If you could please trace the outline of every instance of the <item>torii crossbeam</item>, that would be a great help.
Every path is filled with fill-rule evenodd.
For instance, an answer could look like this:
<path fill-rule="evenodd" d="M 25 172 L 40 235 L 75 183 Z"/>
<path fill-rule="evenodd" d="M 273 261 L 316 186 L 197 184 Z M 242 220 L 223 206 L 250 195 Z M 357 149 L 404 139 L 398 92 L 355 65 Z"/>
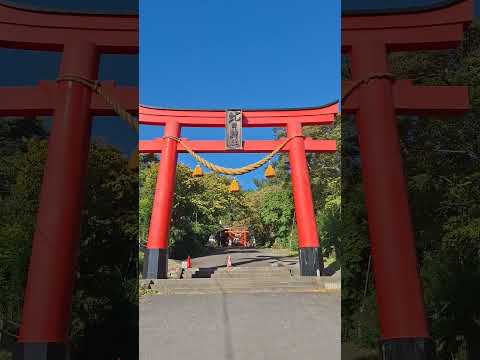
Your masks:
<path fill-rule="evenodd" d="M 314 140 L 309 138 L 295 137 L 281 150 L 289 154 L 300 251 L 299 254 L 301 275 L 314 276 L 323 270 L 323 263 L 319 249 L 319 244 L 306 157 L 306 152 L 331 153 L 336 152 L 336 142 L 332 140 Z M 146 141 L 140 141 L 140 153 L 161 153 L 161 157 L 150 224 L 144 270 L 144 278 L 167 278 L 168 236 L 171 219 L 171 210 L 174 191 L 177 154 L 186 151 L 182 145 L 169 138 Z M 302 135 L 302 127 L 306 125 L 331 125 L 338 110 L 338 103 L 332 103 L 323 106 L 305 109 L 257 110 L 243 110 L 243 127 L 286 127 L 288 137 Z M 181 127 L 225 127 L 225 111 L 195 110 L 179 110 L 163 109 L 141 106 L 139 110 L 140 124 L 157 125 L 165 125 L 164 136 L 180 137 Z M 282 140 L 245 141 L 242 150 L 225 150 L 224 141 L 189 141 L 185 139 L 185 144 L 197 153 L 233 153 L 237 152 L 260 153 L 269 153 L 281 144 Z"/>
<path fill-rule="evenodd" d="M 15 360 L 52 360 L 68 358 L 68 338 L 76 259 L 79 244 L 80 218 L 84 195 L 84 186 L 91 130 L 91 119 L 93 115 L 115 115 L 114 110 L 88 88 L 76 82 L 66 80 L 57 83 L 53 81 L 42 81 L 36 86 L 0 87 L 0 116 L 30 116 L 53 115 L 53 122 L 49 137 L 48 154 L 43 177 L 38 214 L 33 241 L 17 349 Z M 138 14 L 120 15 L 74 13 L 34 10 L 0 3 L 0 46 L 8 48 L 62 52 L 59 76 L 68 75 L 80 76 L 93 81 L 97 79 L 100 55 L 104 53 L 119 54 L 138 54 Z M 138 108 L 138 87 L 116 87 L 112 81 L 107 81 L 101 83 L 107 92 L 128 111 L 136 112 Z"/>

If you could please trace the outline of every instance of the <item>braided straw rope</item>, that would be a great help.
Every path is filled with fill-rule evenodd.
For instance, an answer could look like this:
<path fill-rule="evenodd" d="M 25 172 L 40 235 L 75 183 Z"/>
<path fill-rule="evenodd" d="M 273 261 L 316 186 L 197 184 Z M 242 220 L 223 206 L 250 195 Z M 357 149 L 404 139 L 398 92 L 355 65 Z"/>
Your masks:
<path fill-rule="evenodd" d="M 343 104 L 345 100 L 360 86 L 368 83 L 370 80 L 375 79 L 388 79 L 392 81 L 395 81 L 393 74 L 389 73 L 374 73 L 363 79 L 357 81 L 353 83 L 351 87 L 342 95 L 341 101 Z"/>
<path fill-rule="evenodd" d="M 138 134 L 139 131 L 138 122 L 133 116 L 122 108 L 118 103 L 113 100 L 102 90 L 101 85 L 99 81 L 94 81 L 79 75 L 71 74 L 65 74 L 58 78 L 56 82 L 67 81 L 71 81 L 79 83 L 89 88 L 94 92 L 104 99 L 105 102 L 112 107 L 112 108 L 122 120 L 126 121 L 129 126 Z M 128 162 L 128 167 L 132 170 L 138 169 L 138 160 L 139 156 L 138 141 L 137 143 L 137 148 L 131 156 Z"/>
<path fill-rule="evenodd" d="M 94 92 L 101 96 L 112 108 L 119 116 L 121 118 L 128 123 L 131 128 L 138 134 L 138 121 L 134 119 L 132 115 L 123 109 L 118 103 L 113 100 L 102 90 L 101 85 L 99 81 L 93 81 L 89 79 L 82 76 L 71 74 L 65 74 L 58 78 L 56 82 L 65 81 L 73 81 L 81 84 L 89 88 Z"/>
<path fill-rule="evenodd" d="M 240 175 L 248 173 L 259 168 L 269 161 L 293 139 L 298 137 L 305 138 L 301 135 L 290 137 L 265 157 L 254 163 L 238 168 L 230 168 L 222 167 L 208 161 L 196 153 L 191 149 L 178 137 L 166 136 L 164 138 L 173 140 L 182 145 L 188 153 L 189 153 L 201 164 L 214 172 L 229 175 Z M 138 133 L 138 121 L 133 118 L 131 114 L 124 110 L 119 104 L 114 101 L 101 89 L 101 85 L 99 81 L 93 81 L 85 77 L 73 74 L 65 74 L 58 78 L 56 82 L 65 81 L 73 81 L 81 84 L 89 88 L 100 96 L 109 104 L 122 120 L 126 121 L 135 132 Z M 367 84 L 371 79 L 377 79 L 386 78 L 394 81 L 395 79 L 391 73 L 374 73 L 366 78 L 355 82 L 342 96 L 341 100 L 342 104 L 360 85 Z"/>
<path fill-rule="evenodd" d="M 167 137 L 183 145 L 184 147 L 196 160 L 207 168 L 215 172 L 230 175 L 242 175 L 257 169 L 262 166 L 270 160 L 291 140 L 296 137 L 304 137 L 302 136 L 293 136 L 284 141 L 283 143 L 264 158 L 256 162 L 240 168 L 228 168 L 222 167 L 208 161 L 197 154 L 178 138 L 176 137 Z M 133 128 L 136 133 L 138 133 L 138 123 L 128 112 L 121 108 L 119 104 L 114 101 L 101 89 L 101 85 L 99 81 L 93 81 L 87 78 L 78 75 L 70 74 L 65 74 L 57 79 L 57 82 L 64 81 L 73 81 L 81 84 L 89 88 L 103 98 L 113 109 L 117 114 Z"/>
<path fill-rule="evenodd" d="M 305 138 L 301 135 L 298 135 L 287 138 L 284 142 L 265 157 L 254 163 L 238 168 L 227 168 L 216 165 L 208 161 L 197 154 L 184 143 L 180 138 L 171 136 L 164 136 L 165 139 L 169 138 L 181 144 L 185 149 L 189 153 L 201 164 L 212 171 L 228 175 L 240 175 L 248 173 L 259 168 L 269 161 L 285 146 L 294 138 L 300 137 Z M 366 84 L 373 79 L 383 79 L 385 78 L 394 81 L 394 76 L 390 73 L 374 73 L 364 79 L 355 82 L 343 95 L 341 99 L 342 104 L 359 86 Z"/>
<path fill-rule="evenodd" d="M 166 136 L 163 138 L 173 140 L 182 145 L 188 153 L 189 153 L 201 164 L 207 168 L 217 173 L 229 175 L 240 175 L 248 173 L 255 170 L 259 168 L 269 161 L 291 141 L 295 138 L 305 138 L 301 135 L 295 135 L 297 136 L 292 136 L 287 139 L 270 153 L 266 156 L 260 160 L 254 163 L 238 168 L 230 168 L 222 167 L 208 161 L 196 153 L 183 142 L 180 138 L 171 136 Z"/>

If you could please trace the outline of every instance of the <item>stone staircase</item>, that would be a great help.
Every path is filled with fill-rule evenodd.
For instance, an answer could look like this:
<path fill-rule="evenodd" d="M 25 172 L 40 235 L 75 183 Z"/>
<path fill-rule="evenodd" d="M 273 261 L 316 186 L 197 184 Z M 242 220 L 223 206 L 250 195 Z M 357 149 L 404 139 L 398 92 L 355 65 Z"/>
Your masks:
<path fill-rule="evenodd" d="M 303 277 L 298 274 L 298 268 L 282 267 L 236 267 L 228 268 L 215 268 L 184 269 L 180 279 L 164 279 L 142 280 L 141 285 L 148 289 L 150 293 L 162 295 L 179 294 L 210 294 L 233 293 L 262 293 L 317 292 L 340 291 L 340 274 L 326 277 Z"/>
<path fill-rule="evenodd" d="M 195 278 L 230 279 L 235 278 L 235 279 L 246 278 L 259 278 L 263 279 L 267 277 L 278 278 L 283 278 L 292 276 L 292 273 L 290 269 L 286 267 L 232 267 L 230 268 L 223 267 L 219 268 L 209 268 L 185 269 L 182 274 L 182 279 Z"/>

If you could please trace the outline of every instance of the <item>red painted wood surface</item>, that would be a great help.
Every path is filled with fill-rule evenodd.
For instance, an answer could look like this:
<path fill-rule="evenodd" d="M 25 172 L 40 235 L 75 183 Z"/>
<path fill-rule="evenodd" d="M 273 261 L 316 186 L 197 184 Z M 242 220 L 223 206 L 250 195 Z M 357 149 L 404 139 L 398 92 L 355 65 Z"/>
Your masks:
<path fill-rule="evenodd" d="M 177 160 L 177 143 L 172 139 L 166 139 L 158 171 L 151 217 L 147 244 L 147 248 L 152 249 L 168 249 L 168 237 L 171 219 L 171 213 L 175 188 L 175 180 Z M 180 133 L 180 127 L 175 122 L 171 122 L 165 126 L 165 135 L 168 136 L 178 137 Z"/>
<path fill-rule="evenodd" d="M 349 52 L 352 47 L 365 45 L 372 42 L 385 45 L 387 51 L 407 51 L 439 49 L 449 49 L 458 46 L 463 37 L 464 29 L 471 23 L 474 12 L 474 0 L 465 0 L 447 7 L 429 11 L 383 15 L 363 15 L 342 17 L 342 52 Z"/>
<path fill-rule="evenodd" d="M 246 110 L 242 111 L 243 119 L 243 127 L 285 127 L 289 121 L 298 122 L 305 125 L 331 125 L 334 119 L 334 115 L 338 112 L 338 104 L 334 103 L 327 106 L 309 109 L 262 110 Z M 139 118 L 140 124 L 151 125 L 163 125 L 170 121 L 175 121 L 183 127 L 225 127 L 225 111 L 221 110 L 178 110 L 154 108 L 143 106 L 139 106 Z"/>
<path fill-rule="evenodd" d="M 0 46 L 5 47 L 22 49 L 63 51 L 64 44 L 79 42 L 77 43 L 87 42 L 94 43 L 98 51 L 102 53 L 138 53 L 138 15 L 127 15 L 80 14 L 57 13 L 50 11 L 44 11 L 30 10 L 0 3 Z"/>
<path fill-rule="evenodd" d="M 272 151 L 282 144 L 285 139 L 273 140 L 245 140 L 242 150 L 225 150 L 225 142 L 220 140 L 193 140 L 182 139 L 188 147 L 198 153 L 268 153 Z M 304 139 L 305 147 L 305 151 L 315 153 L 331 153 L 336 151 L 336 140 L 316 140 L 309 138 Z M 139 140 L 139 151 L 142 153 L 158 153 L 162 152 L 165 146 L 165 141 L 162 137 L 154 140 Z M 280 152 L 289 152 L 293 146 L 289 142 Z M 177 151 L 183 153 L 187 152 L 182 144 L 177 144 Z"/>
<path fill-rule="evenodd" d="M 0 116 L 29 116 L 54 115 L 49 141 L 47 161 L 45 167 L 27 280 L 19 339 L 23 343 L 67 342 L 70 322 L 70 311 L 79 237 L 80 214 L 83 204 L 85 176 L 88 154 L 92 115 L 114 115 L 114 111 L 87 87 L 71 81 L 41 81 L 35 86 L 0 87 Z M 97 80 L 99 56 L 103 53 L 138 53 L 138 15 L 69 14 L 20 8 L 0 3 L 0 46 L 8 48 L 62 52 L 60 75 L 67 74 L 80 75 L 92 80 Z M 126 109 L 133 112 L 138 111 L 138 92 L 136 87 L 116 87 L 112 81 L 104 81 L 101 86 Z"/>
<path fill-rule="evenodd" d="M 305 152 L 325 152 L 330 153 L 336 151 L 336 142 L 332 140 L 319 140 L 295 138 L 281 151 L 289 153 L 292 171 L 292 183 L 295 205 L 300 247 L 318 247 L 319 243 Z M 144 153 L 162 153 L 157 184 L 154 204 L 147 247 L 163 249 L 168 248 L 168 233 L 170 225 L 170 209 L 172 205 L 174 186 L 172 175 L 175 171 L 176 163 L 169 152 L 186 152 L 181 144 L 172 145 L 172 139 L 156 139 L 147 141 L 140 141 L 139 152 Z M 334 117 L 338 111 L 338 102 L 321 107 L 304 109 L 264 110 L 242 110 L 244 127 L 287 127 L 287 136 L 302 135 L 302 125 L 329 125 L 333 123 Z M 185 126 L 194 127 L 225 127 L 225 111 L 216 110 L 180 110 L 164 109 L 140 106 L 139 111 L 139 120 L 142 125 L 165 125 L 165 136 L 180 136 L 180 129 Z M 185 139 L 185 144 L 197 153 L 265 153 L 270 152 L 280 145 L 284 140 L 244 140 L 244 150 L 225 150 L 224 141 L 189 141 Z M 169 147 L 174 146 L 175 150 Z"/>
<path fill-rule="evenodd" d="M 58 96 L 62 96 L 57 92 L 57 83 L 54 81 L 41 81 L 35 86 L 0 87 L 0 116 L 52 116 Z M 116 86 L 113 81 L 102 81 L 101 85 L 105 93 L 117 102 L 120 103 L 125 110 L 136 113 L 138 110 L 138 88 L 134 86 Z M 98 95 L 94 93 L 91 94 L 90 109 L 92 116 L 112 116 L 117 115 L 110 105 L 106 104 L 105 100 Z"/>
<path fill-rule="evenodd" d="M 468 110 L 468 91 L 466 87 L 414 86 L 408 81 L 398 81 L 393 84 L 389 79 L 373 79 L 361 86 L 345 103 L 345 111 L 355 113 L 362 161 L 362 176 L 367 211 L 381 333 L 382 339 L 429 337 L 425 316 L 422 291 L 418 274 L 413 231 L 397 130 L 396 113 L 460 113 Z M 455 48 L 462 39 L 464 30 L 471 21 L 473 14 L 473 1 L 467 0 L 441 9 L 405 14 L 395 14 L 350 16 L 342 18 L 342 51 L 350 56 L 353 82 L 369 78 L 372 74 L 387 73 L 389 69 L 387 54 L 391 51 L 404 51 Z"/>
<path fill-rule="evenodd" d="M 304 143 L 304 139 L 296 137 L 292 140 L 289 152 L 290 171 L 291 175 L 292 189 L 295 207 L 295 218 L 297 226 L 298 236 L 298 244 L 299 248 L 306 248 L 308 247 L 319 248 L 319 241 L 317 229 L 308 167 Z M 302 129 L 301 124 L 297 123 L 289 122 L 287 128 L 287 136 L 291 137 L 302 134 Z"/>
<path fill-rule="evenodd" d="M 426 86 L 412 85 L 411 80 L 396 80 L 392 86 L 394 106 L 397 114 L 431 115 L 431 114 L 440 115 L 446 115 L 461 114 L 470 109 L 469 98 L 469 91 L 467 86 Z M 353 91 L 342 105 L 342 112 L 347 113 L 355 113 L 359 108 L 359 98 L 360 96 L 358 91 Z M 343 81 L 342 86 L 342 91 L 346 92 L 355 83 L 351 81 Z"/>
<path fill-rule="evenodd" d="M 79 244 L 80 214 L 83 203 L 85 178 L 91 127 L 91 119 L 89 108 L 91 96 L 90 90 L 82 85 L 62 83 L 58 89 L 57 104 L 49 139 L 48 154 L 44 172 L 40 198 L 40 203 L 32 246 L 32 251 L 25 294 L 19 341 L 24 342 L 62 342 L 67 338 L 76 259 Z M 66 45 L 61 66 L 61 72 L 75 73 L 90 78 L 95 77 L 98 70 L 98 54 L 93 43 Z"/>

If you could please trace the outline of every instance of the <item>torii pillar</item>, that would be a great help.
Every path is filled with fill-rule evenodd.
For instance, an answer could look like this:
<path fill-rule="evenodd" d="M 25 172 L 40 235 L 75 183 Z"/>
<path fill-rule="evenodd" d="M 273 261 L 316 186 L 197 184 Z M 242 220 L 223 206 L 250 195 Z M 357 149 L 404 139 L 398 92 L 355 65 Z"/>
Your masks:
<path fill-rule="evenodd" d="M 396 117 L 396 113 L 413 114 L 464 113 L 468 108 L 468 88 L 456 86 L 413 86 L 409 80 L 393 81 L 387 78 L 373 78 L 352 93 L 343 106 L 343 112 L 355 113 L 359 140 L 363 183 L 366 204 L 381 335 L 380 350 L 382 360 L 430 360 L 435 358 L 434 344 L 429 334 L 424 307 L 422 289 L 417 267 L 416 249 L 400 148 Z M 388 52 L 452 48 L 460 42 L 465 28 L 471 20 L 473 13 L 472 1 L 466 0 L 431 10 L 417 11 L 413 13 L 361 14 L 350 14 L 342 18 L 342 51 L 351 56 L 353 82 L 367 79 L 372 75 L 388 73 L 389 69 L 387 58 Z M 348 90 L 352 82 L 346 82 L 344 88 Z"/>
<path fill-rule="evenodd" d="M 69 358 L 69 332 L 71 324 L 70 315 L 79 246 L 81 214 L 83 205 L 92 116 L 97 115 L 115 115 L 114 110 L 88 88 L 74 81 L 64 80 L 57 82 L 53 81 L 42 81 L 36 86 L 0 87 L 0 116 L 54 116 L 48 144 L 48 154 L 45 166 L 25 292 L 21 322 L 15 360 L 63 360 Z M 101 53 L 138 53 L 138 15 L 123 16 L 86 14 L 69 14 L 20 8 L 13 5 L 0 4 L 0 46 L 11 48 L 61 52 L 62 56 L 59 75 L 74 75 L 84 77 L 92 81 L 97 79 L 99 60 Z M 103 82 L 112 98 L 117 99 L 126 110 L 135 112 L 138 108 L 138 87 L 117 87 Z"/>
<path fill-rule="evenodd" d="M 163 149 L 157 176 L 154 198 L 148 236 L 147 248 L 145 253 L 144 262 L 144 278 L 150 279 L 167 278 L 168 270 L 168 246 L 169 232 L 174 193 L 175 189 L 177 158 L 177 142 L 171 139 L 167 138 Z M 164 134 L 167 136 L 178 137 L 180 134 L 180 126 L 174 119 L 166 124 Z"/>
<path fill-rule="evenodd" d="M 320 107 L 304 109 L 250 110 L 243 111 L 243 127 L 286 127 L 288 137 L 294 137 L 281 151 L 288 152 L 291 166 L 292 187 L 294 199 L 300 250 L 299 254 L 300 272 L 302 276 L 315 276 L 323 271 L 323 263 L 320 250 L 306 155 L 307 152 L 335 152 L 336 144 L 334 140 L 323 140 L 303 139 L 301 128 L 305 125 L 331 125 L 338 110 L 338 103 L 332 103 Z M 168 138 L 140 142 L 140 153 L 162 153 L 158 173 L 144 265 L 144 278 L 167 278 L 168 262 L 168 239 L 175 182 L 175 171 L 178 152 L 186 152 L 183 146 Z M 180 137 L 181 126 L 198 127 L 225 127 L 225 111 L 159 109 L 141 106 L 139 112 L 141 124 L 165 125 L 165 136 Z M 285 140 L 245 141 L 241 150 L 225 150 L 224 141 L 190 141 L 183 139 L 191 149 L 199 153 L 228 153 L 235 152 L 258 153 L 269 153 Z"/>
<path fill-rule="evenodd" d="M 289 153 L 292 187 L 295 209 L 295 217 L 297 226 L 299 246 L 299 262 L 301 275 L 306 276 L 313 276 L 320 275 L 323 271 L 323 262 L 320 247 L 317 227 L 310 181 L 305 149 L 303 137 L 293 138 Z M 287 137 L 302 135 L 302 125 L 295 121 L 290 120 L 287 124 Z"/>

